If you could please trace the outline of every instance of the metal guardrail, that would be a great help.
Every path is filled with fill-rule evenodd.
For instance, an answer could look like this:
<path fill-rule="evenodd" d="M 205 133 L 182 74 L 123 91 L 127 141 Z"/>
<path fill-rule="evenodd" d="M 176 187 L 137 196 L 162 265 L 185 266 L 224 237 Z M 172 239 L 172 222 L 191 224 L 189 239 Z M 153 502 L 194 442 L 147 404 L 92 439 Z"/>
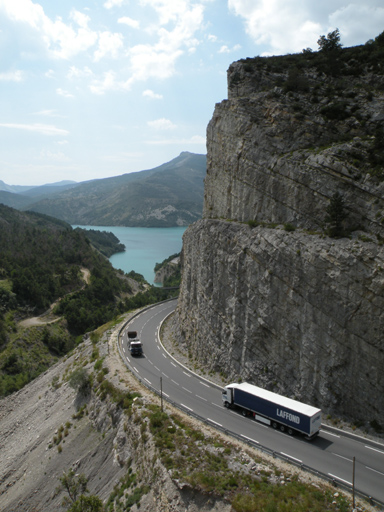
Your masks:
<path fill-rule="evenodd" d="M 139 374 L 135 373 L 122 353 L 120 342 L 120 337 L 127 324 L 131 322 L 135 317 L 157 305 L 168 302 L 175 299 L 173 298 L 152 305 L 142 309 L 127 320 L 119 331 L 118 336 L 118 347 L 119 353 L 124 363 L 140 383 L 157 395 L 168 402 L 169 404 L 201 422 L 216 429 L 229 436 L 251 447 L 259 450 L 268 455 L 281 460 L 294 466 L 332 484 L 335 488 L 338 487 L 352 493 L 352 485 L 348 485 L 345 481 L 339 480 L 313 468 L 273 450 L 257 442 L 236 433 L 224 427 L 213 421 L 203 417 L 197 414 L 181 404 L 179 404 L 167 397 L 142 378 Z M 371 505 L 379 507 L 384 511 L 384 502 L 374 498 L 355 488 L 355 495 L 365 500 Z M 187 369 L 191 373 L 195 373 L 180 363 L 163 347 L 167 354 L 182 367 Z M 222 389 L 218 385 L 200 376 L 197 376 L 210 384 L 210 386 Z M 358 437 L 353 434 L 342 432 L 342 434 L 347 434 L 348 437 Z M 161 340 L 159 336 L 159 340 L 162 346 Z M 329 426 L 329 431 L 333 428 Z M 364 442 L 369 441 L 364 439 Z M 164 319 L 161 324 L 166 320 Z"/>

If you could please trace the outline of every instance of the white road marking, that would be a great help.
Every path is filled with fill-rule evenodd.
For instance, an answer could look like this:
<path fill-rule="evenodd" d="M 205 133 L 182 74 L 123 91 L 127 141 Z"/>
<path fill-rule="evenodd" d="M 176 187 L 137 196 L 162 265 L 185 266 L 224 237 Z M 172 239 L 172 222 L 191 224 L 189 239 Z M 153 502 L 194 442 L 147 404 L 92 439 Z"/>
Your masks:
<path fill-rule="evenodd" d="M 334 452 L 330 452 L 334 455 L 345 460 L 350 461 L 348 462 L 353 462 L 353 460 L 338 454 Z"/>
<path fill-rule="evenodd" d="M 161 371 L 158 367 L 154 365 L 154 368 L 158 371 L 160 372 Z"/>
<path fill-rule="evenodd" d="M 186 376 L 190 377 L 192 376 L 184 371 L 183 372 Z"/>
<path fill-rule="evenodd" d="M 241 433 L 241 437 L 242 437 L 252 442 L 259 444 L 259 442 L 242 434 Z"/>
<path fill-rule="evenodd" d="M 177 367 L 177 365 L 171 361 L 171 364 L 175 367 Z M 164 356 L 165 358 L 165 355 Z"/>
<path fill-rule="evenodd" d="M 208 400 L 198 395 L 196 395 L 196 397 L 202 400 L 207 402 Z"/>
<path fill-rule="evenodd" d="M 192 412 L 193 412 L 193 409 L 190 408 L 181 403 L 181 406 L 187 409 Z"/>
<path fill-rule="evenodd" d="M 162 374 L 163 375 L 167 378 L 169 378 L 168 375 L 166 375 L 163 371 Z"/>
<path fill-rule="evenodd" d="M 341 478 L 337 476 L 330 473 L 328 473 L 328 475 L 345 483 L 350 486 L 352 486 L 352 483 Z"/>
<path fill-rule="evenodd" d="M 169 395 L 163 392 L 162 394 L 168 398 L 169 398 Z"/>
<path fill-rule="evenodd" d="M 188 392 L 192 394 L 192 391 L 191 391 L 184 387 L 181 388 Z"/>
<path fill-rule="evenodd" d="M 218 405 L 214 403 L 211 404 L 213 405 L 220 408 L 221 410 L 222 406 L 220 405 Z"/>
<path fill-rule="evenodd" d="M 172 379 L 170 380 L 175 384 L 179 386 L 179 383 L 177 382 Z"/>
<path fill-rule="evenodd" d="M 374 469 L 368 466 L 366 466 L 366 469 L 368 469 L 374 472 L 384 476 L 384 473 Z"/>
<path fill-rule="evenodd" d="M 330 435 L 335 437 L 340 438 L 340 436 L 330 432 L 323 430 L 321 430 L 322 433 Z"/>
<path fill-rule="evenodd" d="M 125 347 L 123 345 L 123 350 L 125 354 L 126 352 Z"/>
<path fill-rule="evenodd" d="M 146 381 L 151 385 L 151 382 L 146 378 L 143 379 Z"/>
<path fill-rule="evenodd" d="M 200 383 L 201 384 L 209 388 L 210 386 L 205 383 L 201 381 L 199 381 Z"/>
<path fill-rule="evenodd" d="M 136 367 L 134 367 L 134 369 L 138 374 L 138 371 Z"/>
<path fill-rule="evenodd" d="M 382 454 L 384 454 L 384 451 L 379 450 L 375 448 L 371 447 L 367 445 L 365 447 L 372 450 Z"/>
<path fill-rule="evenodd" d="M 296 458 L 290 455 L 283 452 L 279 452 L 283 455 L 287 457 L 300 463 L 302 463 L 302 460 Z"/>
<path fill-rule="evenodd" d="M 222 427 L 222 424 L 219 423 L 209 418 L 207 418 L 207 420 L 214 424 L 219 426 Z"/>

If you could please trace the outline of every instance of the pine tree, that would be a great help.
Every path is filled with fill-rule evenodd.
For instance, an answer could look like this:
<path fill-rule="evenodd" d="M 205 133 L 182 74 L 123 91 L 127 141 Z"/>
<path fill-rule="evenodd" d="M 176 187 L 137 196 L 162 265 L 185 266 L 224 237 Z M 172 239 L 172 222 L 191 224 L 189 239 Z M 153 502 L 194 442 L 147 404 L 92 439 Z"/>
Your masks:
<path fill-rule="evenodd" d="M 331 198 L 328 206 L 326 210 L 327 215 L 325 221 L 328 226 L 328 234 L 332 237 L 336 237 L 343 236 L 344 233 L 343 222 L 347 216 L 345 209 L 345 205 L 344 200 L 341 194 L 337 191 Z"/>

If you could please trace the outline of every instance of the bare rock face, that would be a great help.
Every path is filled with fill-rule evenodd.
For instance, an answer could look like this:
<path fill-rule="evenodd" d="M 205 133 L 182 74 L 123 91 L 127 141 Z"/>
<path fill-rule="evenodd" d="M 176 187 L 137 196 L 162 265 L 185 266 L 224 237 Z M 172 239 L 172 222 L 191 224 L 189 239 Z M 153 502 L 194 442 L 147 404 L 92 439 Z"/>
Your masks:
<path fill-rule="evenodd" d="M 339 91 L 335 85 L 331 105 L 326 93 L 327 81 L 318 94 L 324 93 L 324 98 L 306 93 L 285 94 L 283 88 L 269 83 L 270 90 L 259 89 L 256 84 L 252 90 L 244 85 L 247 96 L 242 89 L 229 93 L 230 99 L 216 105 L 214 113 L 207 129 L 207 172 L 205 187 L 204 218 L 235 219 L 241 221 L 255 220 L 282 223 L 290 222 L 303 227 L 315 229 L 323 226 L 326 208 L 332 195 L 337 191 L 343 195 L 349 215 L 349 227 L 361 227 L 372 232 L 384 234 L 382 220 L 384 216 L 384 182 L 368 173 L 372 168 L 369 158 L 375 140 L 372 134 L 384 123 L 384 93 L 379 93 L 372 99 L 364 88 L 357 92 L 357 82 L 350 81 L 348 89 Z M 240 62 L 232 65 L 228 73 L 228 81 L 233 83 L 233 76 L 245 67 Z M 333 119 L 332 106 L 345 109 L 338 114 L 341 119 Z M 321 76 L 314 75 L 310 80 L 320 86 Z"/>
<path fill-rule="evenodd" d="M 290 71 L 271 72 L 257 60 L 234 63 L 228 71 L 229 99 L 217 105 L 207 130 L 207 175 L 205 183 L 204 218 L 188 228 L 184 236 L 182 259 L 183 275 L 180 297 L 175 319 L 176 328 L 193 355 L 209 367 L 223 372 L 229 380 L 245 380 L 321 407 L 326 411 L 364 422 L 377 422 L 384 426 L 384 260 L 383 240 L 384 226 L 383 166 L 377 165 L 376 153 L 384 119 L 383 78 L 366 73 L 356 78 L 327 77 L 315 69 L 306 69 L 291 88 L 287 86 Z M 344 227 L 348 236 L 338 239 L 326 237 L 323 230 L 327 207 L 336 191 L 343 195 L 347 216 Z"/>
<path fill-rule="evenodd" d="M 327 410 L 355 418 L 383 421 L 384 360 L 383 339 L 384 317 L 384 249 L 376 244 L 344 239 L 331 242 L 322 236 L 296 232 L 288 233 L 282 229 L 252 228 L 241 224 L 215 220 L 201 220 L 188 230 L 184 236 L 184 264 L 182 292 L 179 299 L 178 320 L 183 336 L 188 342 L 193 355 L 210 367 L 227 374 L 229 381 L 241 379 L 301 400 L 320 405 Z"/>

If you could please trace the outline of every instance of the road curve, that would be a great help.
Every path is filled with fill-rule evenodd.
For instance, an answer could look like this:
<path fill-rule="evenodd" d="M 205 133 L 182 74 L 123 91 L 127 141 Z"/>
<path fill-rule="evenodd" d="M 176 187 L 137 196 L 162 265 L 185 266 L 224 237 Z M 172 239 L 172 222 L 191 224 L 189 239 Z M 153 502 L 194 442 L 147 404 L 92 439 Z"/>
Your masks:
<path fill-rule="evenodd" d="M 209 424 L 221 430 L 226 430 L 254 446 L 264 447 L 275 455 L 302 467 L 307 467 L 324 475 L 338 485 L 351 489 L 353 478 L 353 460 L 355 456 L 355 492 L 371 497 L 379 505 L 384 505 L 384 445 L 373 443 L 357 436 L 347 437 L 335 429 L 331 431 L 322 429 L 319 436 L 312 442 L 305 441 L 301 436 L 289 436 L 223 407 L 220 389 L 214 384 L 200 377 L 174 360 L 162 347 L 159 337 L 159 329 L 162 321 L 176 309 L 177 299 L 149 307 L 132 318 L 123 328 L 119 340 L 121 354 L 129 368 L 142 382 L 158 392 L 162 392 L 164 398 L 177 405 L 185 411 L 204 419 Z M 132 358 L 128 349 L 127 330 L 136 330 L 144 346 L 144 357 Z"/>

